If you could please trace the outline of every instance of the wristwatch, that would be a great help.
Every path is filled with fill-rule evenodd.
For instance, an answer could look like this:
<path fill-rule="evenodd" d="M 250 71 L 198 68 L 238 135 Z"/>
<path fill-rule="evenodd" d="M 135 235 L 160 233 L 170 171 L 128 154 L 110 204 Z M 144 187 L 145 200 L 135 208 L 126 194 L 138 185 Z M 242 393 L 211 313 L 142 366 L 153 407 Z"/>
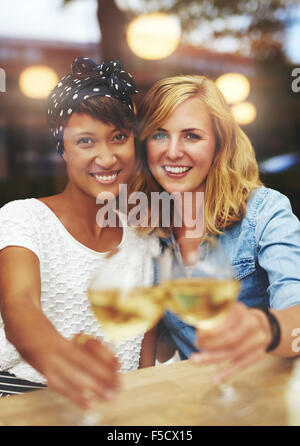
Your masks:
<path fill-rule="evenodd" d="M 264 312 L 264 313 L 267 317 L 270 324 L 272 338 L 270 343 L 265 352 L 269 352 L 275 349 L 279 344 L 281 337 L 281 331 L 279 323 L 277 319 L 274 315 L 274 314 L 269 311 L 269 309 L 263 308 L 260 307 L 259 309 Z"/>

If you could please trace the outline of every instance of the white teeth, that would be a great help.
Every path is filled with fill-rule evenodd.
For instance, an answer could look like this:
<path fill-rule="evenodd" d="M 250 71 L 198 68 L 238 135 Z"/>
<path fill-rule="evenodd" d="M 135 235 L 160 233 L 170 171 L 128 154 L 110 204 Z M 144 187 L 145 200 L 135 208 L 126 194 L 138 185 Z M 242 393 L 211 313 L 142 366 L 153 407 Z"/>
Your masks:
<path fill-rule="evenodd" d="M 117 174 L 118 173 L 111 175 L 99 175 L 95 174 L 95 178 L 100 181 L 110 181 L 116 178 Z"/>
<path fill-rule="evenodd" d="M 164 166 L 164 168 L 167 172 L 174 173 L 181 173 L 185 172 L 189 170 L 189 167 L 178 167 Z"/>

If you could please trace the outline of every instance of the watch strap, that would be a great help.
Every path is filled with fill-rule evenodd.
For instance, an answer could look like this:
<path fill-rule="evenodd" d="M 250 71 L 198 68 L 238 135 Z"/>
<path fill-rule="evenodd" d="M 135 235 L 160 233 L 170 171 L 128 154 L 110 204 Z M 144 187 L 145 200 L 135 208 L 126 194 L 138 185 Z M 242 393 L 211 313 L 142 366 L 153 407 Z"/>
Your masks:
<path fill-rule="evenodd" d="M 272 312 L 269 311 L 269 309 L 263 308 L 258 308 L 262 311 L 263 311 L 266 316 L 268 320 L 270 325 L 272 338 L 271 341 L 266 350 L 266 352 L 268 352 L 272 351 L 279 345 L 281 337 L 281 331 L 279 323 L 277 319 Z"/>

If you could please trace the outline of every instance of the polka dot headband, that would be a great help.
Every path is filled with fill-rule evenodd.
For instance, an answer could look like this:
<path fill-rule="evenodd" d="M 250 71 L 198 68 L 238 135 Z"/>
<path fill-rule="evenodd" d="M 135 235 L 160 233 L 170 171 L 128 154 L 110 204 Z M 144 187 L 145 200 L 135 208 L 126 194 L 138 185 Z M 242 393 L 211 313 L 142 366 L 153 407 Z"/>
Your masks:
<path fill-rule="evenodd" d="M 103 96 L 115 98 L 119 100 L 126 105 L 133 111 L 133 105 L 130 95 L 138 93 L 135 82 L 131 75 L 123 70 L 123 64 L 118 60 L 110 61 L 97 65 L 92 59 L 85 57 L 78 57 L 73 62 L 71 66 L 71 74 L 64 76 L 53 90 L 48 98 L 47 111 L 47 118 L 49 127 L 52 134 L 56 141 L 56 148 L 61 155 L 63 151 L 63 131 L 66 124 L 71 115 L 82 101 L 95 96 Z"/>

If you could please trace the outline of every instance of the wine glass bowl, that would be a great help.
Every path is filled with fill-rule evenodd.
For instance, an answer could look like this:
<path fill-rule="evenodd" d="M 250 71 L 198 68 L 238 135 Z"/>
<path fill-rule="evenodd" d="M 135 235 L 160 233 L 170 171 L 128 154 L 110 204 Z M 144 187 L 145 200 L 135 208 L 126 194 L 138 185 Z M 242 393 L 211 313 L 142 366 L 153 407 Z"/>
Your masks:
<path fill-rule="evenodd" d="M 237 298 L 240 288 L 240 283 L 236 280 L 232 279 L 202 278 L 193 277 L 191 278 L 186 278 L 170 280 L 163 285 L 166 294 L 165 307 L 177 315 L 188 324 L 203 330 L 209 330 L 213 328 L 224 320 L 232 302 Z"/>
<path fill-rule="evenodd" d="M 89 290 L 88 295 L 94 315 L 99 321 L 104 332 L 112 343 L 117 343 L 145 332 L 154 326 L 162 315 L 163 309 L 159 297 L 162 290 L 143 287 L 135 287 L 111 288 L 95 286 L 92 283 Z M 98 275 L 97 281 L 100 279 Z"/>
<path fill-rule="evenodd" d="M 235 271 L 227 258 L 225 253 L 220 243 L 213 236 L 207 236 L 198 249 L 190 252 L 188 258 L 184 261 L 180 258 L 175 259 L 169 269 L 168 273 L 164 272 L 164 279 L 161 283 L 165 293 L 165 307 L 179 317 L 188 324 L 200 329 L 211 329 L 222 321 L 225 317 L 232 303 L 237 299 L 240 289 L 240 283 L 236 278 Z M 164 265 L 163 260 L 160 265 Z"/>

